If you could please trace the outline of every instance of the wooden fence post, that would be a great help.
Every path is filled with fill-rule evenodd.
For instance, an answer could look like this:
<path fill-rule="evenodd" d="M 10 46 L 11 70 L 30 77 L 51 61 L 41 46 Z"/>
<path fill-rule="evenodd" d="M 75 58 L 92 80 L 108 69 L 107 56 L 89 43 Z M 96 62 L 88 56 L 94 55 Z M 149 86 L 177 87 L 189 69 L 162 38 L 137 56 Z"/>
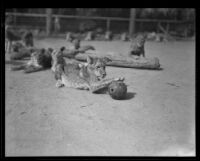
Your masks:
<path fill-rule="evenodd" d="M 135 21 L 136 13 L 136 9 L 135 8 L 131 8 L 130 10 L 130 14 L 129 27 L 129 33 L 131 36 L 134 32 L 135 34 Z"/>
<path fill-rule="evenodd" d="M 46 11 L 46 33 L 48 37 L 51 33 L 52 17 L 52 9 L 51 8 L 47 8 Z"/>
<path fill-rule="evenodd" d="M 107 24 L 106 28 L 108 32 L 110 29 L 110 19 L 107 19 L 107 23 L 106 26 Z"/>
<path fill-rule="evenodd" d="M 16 26 L 16 18 L 17 18 L 15 14 L 14 16 L 14 26 Z M 17 12 L 17 9 L 15 7 L 14 9 L 14 14 L 18 13 Z"/>

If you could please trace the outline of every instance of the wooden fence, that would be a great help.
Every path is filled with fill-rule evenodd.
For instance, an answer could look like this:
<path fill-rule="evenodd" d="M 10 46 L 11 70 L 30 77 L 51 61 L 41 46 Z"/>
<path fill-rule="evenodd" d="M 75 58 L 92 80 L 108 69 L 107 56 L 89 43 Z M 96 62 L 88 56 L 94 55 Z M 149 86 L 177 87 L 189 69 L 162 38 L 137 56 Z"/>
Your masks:
<path fill-rule="evenodd" d="M 48 10 L 48 8 L 46 14 L 25 13 L 6 12 L 5 14 L 6 16 L 10 15 L 14 17 L 14 25 L 18 26 L 17 25 L 17 23 L 16 18 L 20 17 L 24 17 L 30 18 L 30 21 L 33 18 L 39 18 L 43 19 L 41 20 L 43 25 L 35 24 L 38 28 L 42 28 L 46 30 L 47 35 L 51 34 L 51 29 L 52 19 L 56 17 L 64 19 L 70 19 L 74 20 L 75 19 L 80 20 L 84 19 L 85 20 L 99 20 L 104 21 L 106 25 L 105 29 L 108 30 L 110 30 L 111 23 L 115 21 L 119 23 L 119 24 L 123 22 L 126 23 L 127 23 L 127 31 L 131 34 L 135 32 L 135 23 L 148 23 L 161 24 L 161 23 L 165 24 L 167 30 L 169 29 L 171 25 L 185 24 L 188 22 L 184 21 L 171 20 L 149 19 L 141 19 L 135 18 L 135 11 L 133 10 L 134 11 L 131 10 L 130 18 L 109 17 L 105 17 L 89 16 L 91 17 L 86 16 L 68 15 L 62 15 L 52 14 L 51 10 Z M 30 28 L 32 25 L 31 23 Z"/>

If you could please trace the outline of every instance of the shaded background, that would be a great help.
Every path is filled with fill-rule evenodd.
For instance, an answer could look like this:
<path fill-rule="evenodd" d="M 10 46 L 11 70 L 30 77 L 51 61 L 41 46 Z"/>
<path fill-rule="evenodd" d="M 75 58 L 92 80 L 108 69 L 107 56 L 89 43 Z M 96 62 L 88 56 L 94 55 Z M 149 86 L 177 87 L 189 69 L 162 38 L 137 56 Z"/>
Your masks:
<path fill-rule="evenodd" d="M 158 25 L 159 23 L 168 31 L 180 36 L 184 36 L 186 37 L 195 35 L 195 9 L 191 8 L 52 8 L 54 9 L 48 8 L 10 8 L 6 9 L 6 13 L 7 23 L 8 23 L 16 27 L 23 28 L 21 27 L 28 28 L 37 29 L 41 32 L 45 32 L 48 36 L 54 33 L 54 21 L 56 16 L 58 16 L 60 20 L 60 25 L 61 27 L 58 33 L 61 34 L 69 31 L 74 32 L 82 32 L 94 30 L 99 28 L 103 30 L 103 31 L 110 30 L 115 33 L 127 32 L 131 33 L 142 32 L 159 32 Z M 86 16 L 82 17 L 79 16 Z"/>

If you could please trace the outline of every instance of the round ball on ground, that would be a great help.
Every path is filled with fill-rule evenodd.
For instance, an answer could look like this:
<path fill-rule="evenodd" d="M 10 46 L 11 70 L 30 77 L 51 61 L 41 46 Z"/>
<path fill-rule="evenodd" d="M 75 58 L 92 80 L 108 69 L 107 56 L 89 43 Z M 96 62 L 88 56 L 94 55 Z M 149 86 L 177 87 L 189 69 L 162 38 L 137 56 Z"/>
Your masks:
<path fill-rule="evenodd" d="M 126 97 L 127 92 L 127 88 L 126 84 L 121 81 L 115 81 L 111 83 L 108 88 L 108 92 L 110 96 L 114 99 L 121 100 L 121 99 L 125 99 Z"/>

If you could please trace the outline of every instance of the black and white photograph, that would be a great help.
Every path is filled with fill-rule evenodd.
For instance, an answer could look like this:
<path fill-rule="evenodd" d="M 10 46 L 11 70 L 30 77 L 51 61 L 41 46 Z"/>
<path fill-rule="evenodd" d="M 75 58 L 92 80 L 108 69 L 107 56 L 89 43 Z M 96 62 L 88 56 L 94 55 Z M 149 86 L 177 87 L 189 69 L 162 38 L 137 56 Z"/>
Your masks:
<path fill-rule="evenodd" d="M 196 95 L 195 91 L 196 77 L 195 67 L 196 55 L 196 33 L 195 24 L 196 10 L 192 8 L 5 8 L 5 21 L 3 25 L 5 32 L 5 157 L 76 156 L 133 156 L 192 157 L 196 157 L 196 112 L 195 107 Z"/>

